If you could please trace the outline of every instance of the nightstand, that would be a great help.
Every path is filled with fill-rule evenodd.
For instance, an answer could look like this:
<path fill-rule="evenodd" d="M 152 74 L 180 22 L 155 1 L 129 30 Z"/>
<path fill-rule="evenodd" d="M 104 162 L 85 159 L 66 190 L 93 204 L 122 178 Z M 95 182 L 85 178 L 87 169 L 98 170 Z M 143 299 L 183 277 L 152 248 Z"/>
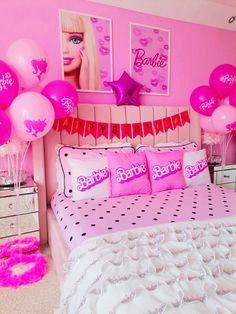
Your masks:
<path fill-rule="evenodd" d="M 233 190 L 236 191 L 236 164 L 226 165 L 224 167 L 220 165 L 216 164 L 209 164 L 209 169 L 211 177 L 211 181 L 216 184 L 218 185 L 222 185 L 222 186 Z"/>
<path fill-rule="evenodd" d="M 16 194 L 13 188 L 5 187 L 0 189 L 0 242 L 4 242 L 11 238 L 18 237 L 18 230 L 22 236 L 35 236 L 39 237 L 38 195 L 38 191 L 36 183 L 34 182 L 32 178 L 28 178 L 25 183 L 21 185 L 19 198 L 17 198 Z"/>

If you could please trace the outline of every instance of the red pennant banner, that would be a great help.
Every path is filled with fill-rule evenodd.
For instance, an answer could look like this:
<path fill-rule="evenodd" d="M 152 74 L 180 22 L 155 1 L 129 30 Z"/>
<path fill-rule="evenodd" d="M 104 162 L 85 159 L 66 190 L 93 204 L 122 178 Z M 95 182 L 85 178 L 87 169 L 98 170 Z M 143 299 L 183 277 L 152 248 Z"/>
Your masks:
<path fill-rule="evenodd" d="M 178 126 L 182 126 L 181 119 L 179 114 L 176 114 L 171 117 L 173 128 L 174 129 Z"/>
<path fill-rule="evenodd" d="M 180 113 L 182 123 L 182 127 L 183 125 L 184 127 L 185 123 L 190 123 L 190 118 L 188 110 L 185 111 Z"/>
<path fill-rule="evenodd" d="M 142 123 L 133 123 L 132 126 L 133 134 L 133 138 L 136 138 L 134 137 L 139 136 L 143 137 Z"/>
<path fill-rule="evenodd" d="M 163 119 L 164 130 L 166 133 L 169 129 L 173 130 L 173 127 L 172 122 L 170 117 L 167 117 Z"/>
<path fill-rule="evenodd" d="M 82 137 L 84 133 L 85 121 L 81 119 L 74 118 L 73 121 L 73 123 L 70 134 L 79 133 Z"/>
<path fill-rule="evenodd" d="M 144 137 L 148 135 L 149 134 L 154 135 L 154 133 L 152 123 L 151 121 L 147 121 L 149 122 L 145 122 L 141 123 L 143 124 L 143 133 Z"/>
<path fill-rule="evenodd" d="M 158 135 L 159 132 L 164 132 L 163 121 L 162 119 L 158 120 L 154 120 L 154 127 L 156 135 Z"/>
<path fill-rule="evenodd" d="M 97 125 L 97 138 L 101 137 L 102 136 L 106 137 L 108 140 L 108 123 L 102 123 L 98 122 Z"/>
<path fill-rule="evenodd" d="M 93 121 L 86 121 L 85 126 L 85 132 L 84 136 L 87 136 L 91 134 L 92 135 L 95 137 L 96 137 L 97 126 L 97 122 Z"/>
<path fill-rule="evenodd" d="M 118 137 L 116 138 L 120 139 L 120 124 L 116 124 L 112 123 L 110 125 L 110 139 L 114 138 L 112 137 Z"/>
<path fill-rule="evenodd" d="M 59 124 L 60 120 L 56 119 L 53 124 L 52 128 L 56 131 L 60 131 L 59 128 Z"/>
<path fill-rule="evenodd" d="M 132 138 L 132 131 L 131 124 L 123 124 L 121 125 L 122 139 L 126 137 L 128 137 Z"/>
<path fill-rule="evenodd" d="M 188 109 L 178 114 L 160 119 L 152 121 L 148 121 L 129 124 L 130 123 L 109 123 L 84 120 L 79 118 L 67 117 L 63 119 L 55 120 L 53 125 L 53 129 L 59 132 L 65 130 L 70 134 L 78 133 L 82 136 L 86 136 L 91 135 L 97 138 L 103 136 L 108 139 L 111 139 L 115 137 L 119 139 L 123 139 L 126 137 L 134 138 L 137 136 L 145 137 L 149 134 L 154 135 L 154 132 L 157 136 L 161 132 L 163 133 L 185 125 L 185 123 L 190 123 L 190 118 Z"/>

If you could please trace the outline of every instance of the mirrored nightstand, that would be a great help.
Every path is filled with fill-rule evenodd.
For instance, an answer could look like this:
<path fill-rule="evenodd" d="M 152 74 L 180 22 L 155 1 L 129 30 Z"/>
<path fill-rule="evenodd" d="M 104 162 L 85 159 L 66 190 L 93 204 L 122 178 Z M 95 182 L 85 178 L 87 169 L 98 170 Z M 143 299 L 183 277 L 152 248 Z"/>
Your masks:
<path fill-rule="evenodd" d="M 221 185 L 225 187 L 233 190 L 236 191 L 236 164 L 226 165 L 223 167 L 222 165 L 216 164 L 209 164 L 209 169 L 211 177 L 212 182 L 218 185 Z"/>
<path fill-rule="evenodd" d="M 13 187 L 0 187 L 0 242 L 7 241 L 9 238 L 18 237 L 19 232 L 21 236 L 35 236 L 39 237 L 39 220 L 38 211 L 39 213 L 38 204 L 38 191 L 37 186 L 33 179 L 29 177 L 24 184 L 21 185 L 19 196 L 17 197 Z"/>

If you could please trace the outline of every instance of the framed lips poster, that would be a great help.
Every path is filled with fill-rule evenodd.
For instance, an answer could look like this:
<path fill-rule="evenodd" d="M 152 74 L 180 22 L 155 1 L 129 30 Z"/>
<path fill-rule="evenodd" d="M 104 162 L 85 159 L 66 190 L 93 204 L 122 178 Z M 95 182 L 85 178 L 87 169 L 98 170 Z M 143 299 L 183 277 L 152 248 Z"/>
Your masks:
<path fill-rule="evenodd" d="M 144 93 L 169 96 L 169 89 L 170 55 L 170 31 L 168 30 L 140 24 L 130 23 L 130 72 L 133 79 L 143 85 L 140 93 Z"/>
<path fill-rule="evenodd" d="M 72 84 L 77 90 L 84 91 L 106 92 L 112 90 L 106 81 L 113 81 L 112 56 L 112 28 L 111 19 L 71 11 L 59 10 L 60 33 L 61 43 L 61 52 L 62 78 Z"/>

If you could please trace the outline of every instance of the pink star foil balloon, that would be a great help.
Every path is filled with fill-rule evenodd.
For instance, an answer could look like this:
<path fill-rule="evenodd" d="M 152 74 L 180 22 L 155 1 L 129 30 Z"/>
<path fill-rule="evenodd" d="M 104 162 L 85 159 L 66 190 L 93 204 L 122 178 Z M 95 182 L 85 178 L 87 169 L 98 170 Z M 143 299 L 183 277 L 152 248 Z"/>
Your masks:
<path fill-rule="evenodd" d="M 108 82 L 108 85 L 110 85 L 115 95 L 117 105 L 132 105 L 139 106 L 138 98 L 140 89 L 143 88 L 141 84 L 132 79 L 126 71 L 124 71 L 120 78 L 116 81 Z"/>

